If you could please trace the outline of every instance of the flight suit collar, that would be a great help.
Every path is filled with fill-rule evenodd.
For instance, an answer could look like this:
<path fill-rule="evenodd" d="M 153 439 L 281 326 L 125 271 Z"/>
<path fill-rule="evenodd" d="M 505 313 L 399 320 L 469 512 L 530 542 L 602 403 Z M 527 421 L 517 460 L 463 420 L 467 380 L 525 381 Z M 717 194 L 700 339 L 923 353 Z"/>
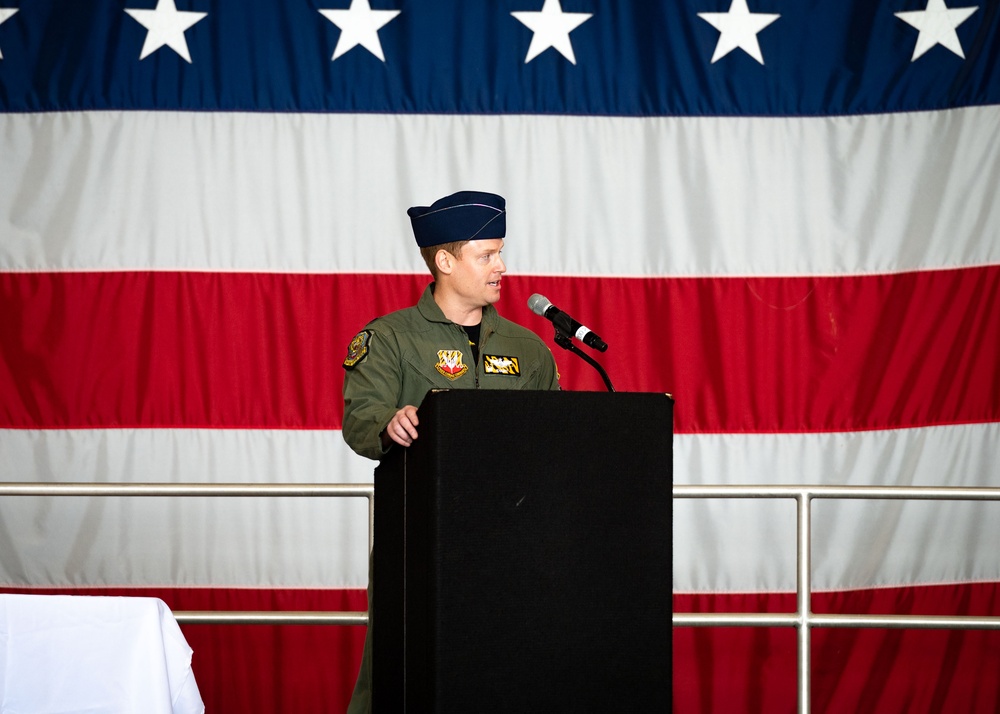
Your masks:
<path fill-rule="evenodd" d="M 450 320 L 445 316 L 433 298 L 434 283 L 432 282 L 425 289 L 417 305 L 418 311 L 427 321 L 452 324 Z M 482 335 L 495 330 L 500 316 L 493 305 L 488 305 L 483 307 L 482 328 Z"/>

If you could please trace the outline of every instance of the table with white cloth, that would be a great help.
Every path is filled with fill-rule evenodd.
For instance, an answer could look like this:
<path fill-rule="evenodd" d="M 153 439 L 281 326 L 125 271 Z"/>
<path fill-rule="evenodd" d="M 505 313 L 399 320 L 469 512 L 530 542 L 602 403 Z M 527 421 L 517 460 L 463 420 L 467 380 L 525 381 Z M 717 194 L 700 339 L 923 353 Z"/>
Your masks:
<path fill-rule="evenodd" d="M 2 594 L 0 598 L 0 714 L 23 714 L 45 712 L 103 714 L 201 714 L 205 709 L 191 668 L 192 652 L 168 606 L 157 598 Z"/>

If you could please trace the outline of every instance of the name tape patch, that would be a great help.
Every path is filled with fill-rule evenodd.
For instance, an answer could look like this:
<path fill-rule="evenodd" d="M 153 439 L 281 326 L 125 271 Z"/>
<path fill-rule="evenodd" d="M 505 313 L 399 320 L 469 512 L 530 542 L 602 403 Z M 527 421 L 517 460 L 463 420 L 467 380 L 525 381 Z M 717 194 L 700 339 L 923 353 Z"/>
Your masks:
<path fill-rule="evenodd" d="M 517 357 L 494 355 L 484 355 L 483 360 L 485 374 L 495 374 L 513 376 L 520 376 L 519 362 Z"/>

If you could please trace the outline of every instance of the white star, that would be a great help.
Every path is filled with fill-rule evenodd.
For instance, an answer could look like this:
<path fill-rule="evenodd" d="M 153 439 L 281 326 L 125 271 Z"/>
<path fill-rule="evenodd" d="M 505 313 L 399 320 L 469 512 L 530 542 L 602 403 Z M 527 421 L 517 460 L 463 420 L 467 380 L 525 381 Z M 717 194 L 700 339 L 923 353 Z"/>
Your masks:
<path fill-rule="evenodd" d="M 18 11 L 14 8 L 0 8 L 0 25 L 1 25 Z M 3 59 L 2 51 L 0 51 L 0 59 Z"/>
<path fill-rule="evenodd" d="M 728 13 L 698 13 L 699 16 L 721 32 L 711 63 L 715 62 L 737 48 L 742 49 L 763 65 L 764 61 L 757 38 L 758 33 L 780 17 L 780 14 L 752 13 L 748 9 L 747 0 L 733 0 Z"/>
<path fill-rule="evenodd" d="M 591 17 L 591 13 L 575 13 L 563 12 L 559 0 L 545 0 L 541 11 L 533 11 L 511 12 L 512 16 L 534 32 L 525 60 L 525 65 L 548 48 L 554 48 L 575 66 L 576 62 L 569 33 Z"/>
<path fill-rule="evenodd" d="M 978 6 L 948 9 L 943 0 L 928 0 L 926 9 L 922 11 L 896 12 L 895 16 L 919 30 L 917 42 L 910 62 L 914 61 L 937 44 L 942 45 L 963 59 L 965 55 L 955 29 L 978 10 Z"/>
<path fill-rule="evenodd" d="M 369 0 L 352 0 L 348 10 L 318 10 L 321 14 L 342 30 L 331 60 L 335 60 L 357 45 L 361 45 L 384 63 L 385 59 L 377 31 L 401 13 L 399 10 L 371 10 Z"/>
<path fill-rule="evenodd" d="M 184 34 L 187 29 L 206 17 L 208 13 L 200 12 L 177 11 L 174 0 L 158 0 L 155 10 L 141 9 L 128 9 L 124 11 L 145 27 L 148 32 L 140 56 L 141 61 L 164 45 L 168 46 L 189 63 L 192 62 Z"/>

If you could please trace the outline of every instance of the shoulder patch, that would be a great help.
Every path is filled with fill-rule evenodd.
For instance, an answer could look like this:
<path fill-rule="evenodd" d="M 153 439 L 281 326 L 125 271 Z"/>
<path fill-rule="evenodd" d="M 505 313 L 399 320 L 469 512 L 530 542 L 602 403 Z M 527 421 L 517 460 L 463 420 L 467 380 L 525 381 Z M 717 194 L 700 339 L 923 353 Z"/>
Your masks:
<path fill-rule="evenodd" d="M 517 357 L 483 354 L 484 373 L 489 374 L 496 374 L 514 376 L 520 376 L 519 362 Z"/>
<path fill-rule="evenodd" d="M 347 355 L 343 363 L 344 369 L 352 369 L 367 356 L 372 332 L 368 330 L 363 330 L 354 337 L 348 347 Z"/>

